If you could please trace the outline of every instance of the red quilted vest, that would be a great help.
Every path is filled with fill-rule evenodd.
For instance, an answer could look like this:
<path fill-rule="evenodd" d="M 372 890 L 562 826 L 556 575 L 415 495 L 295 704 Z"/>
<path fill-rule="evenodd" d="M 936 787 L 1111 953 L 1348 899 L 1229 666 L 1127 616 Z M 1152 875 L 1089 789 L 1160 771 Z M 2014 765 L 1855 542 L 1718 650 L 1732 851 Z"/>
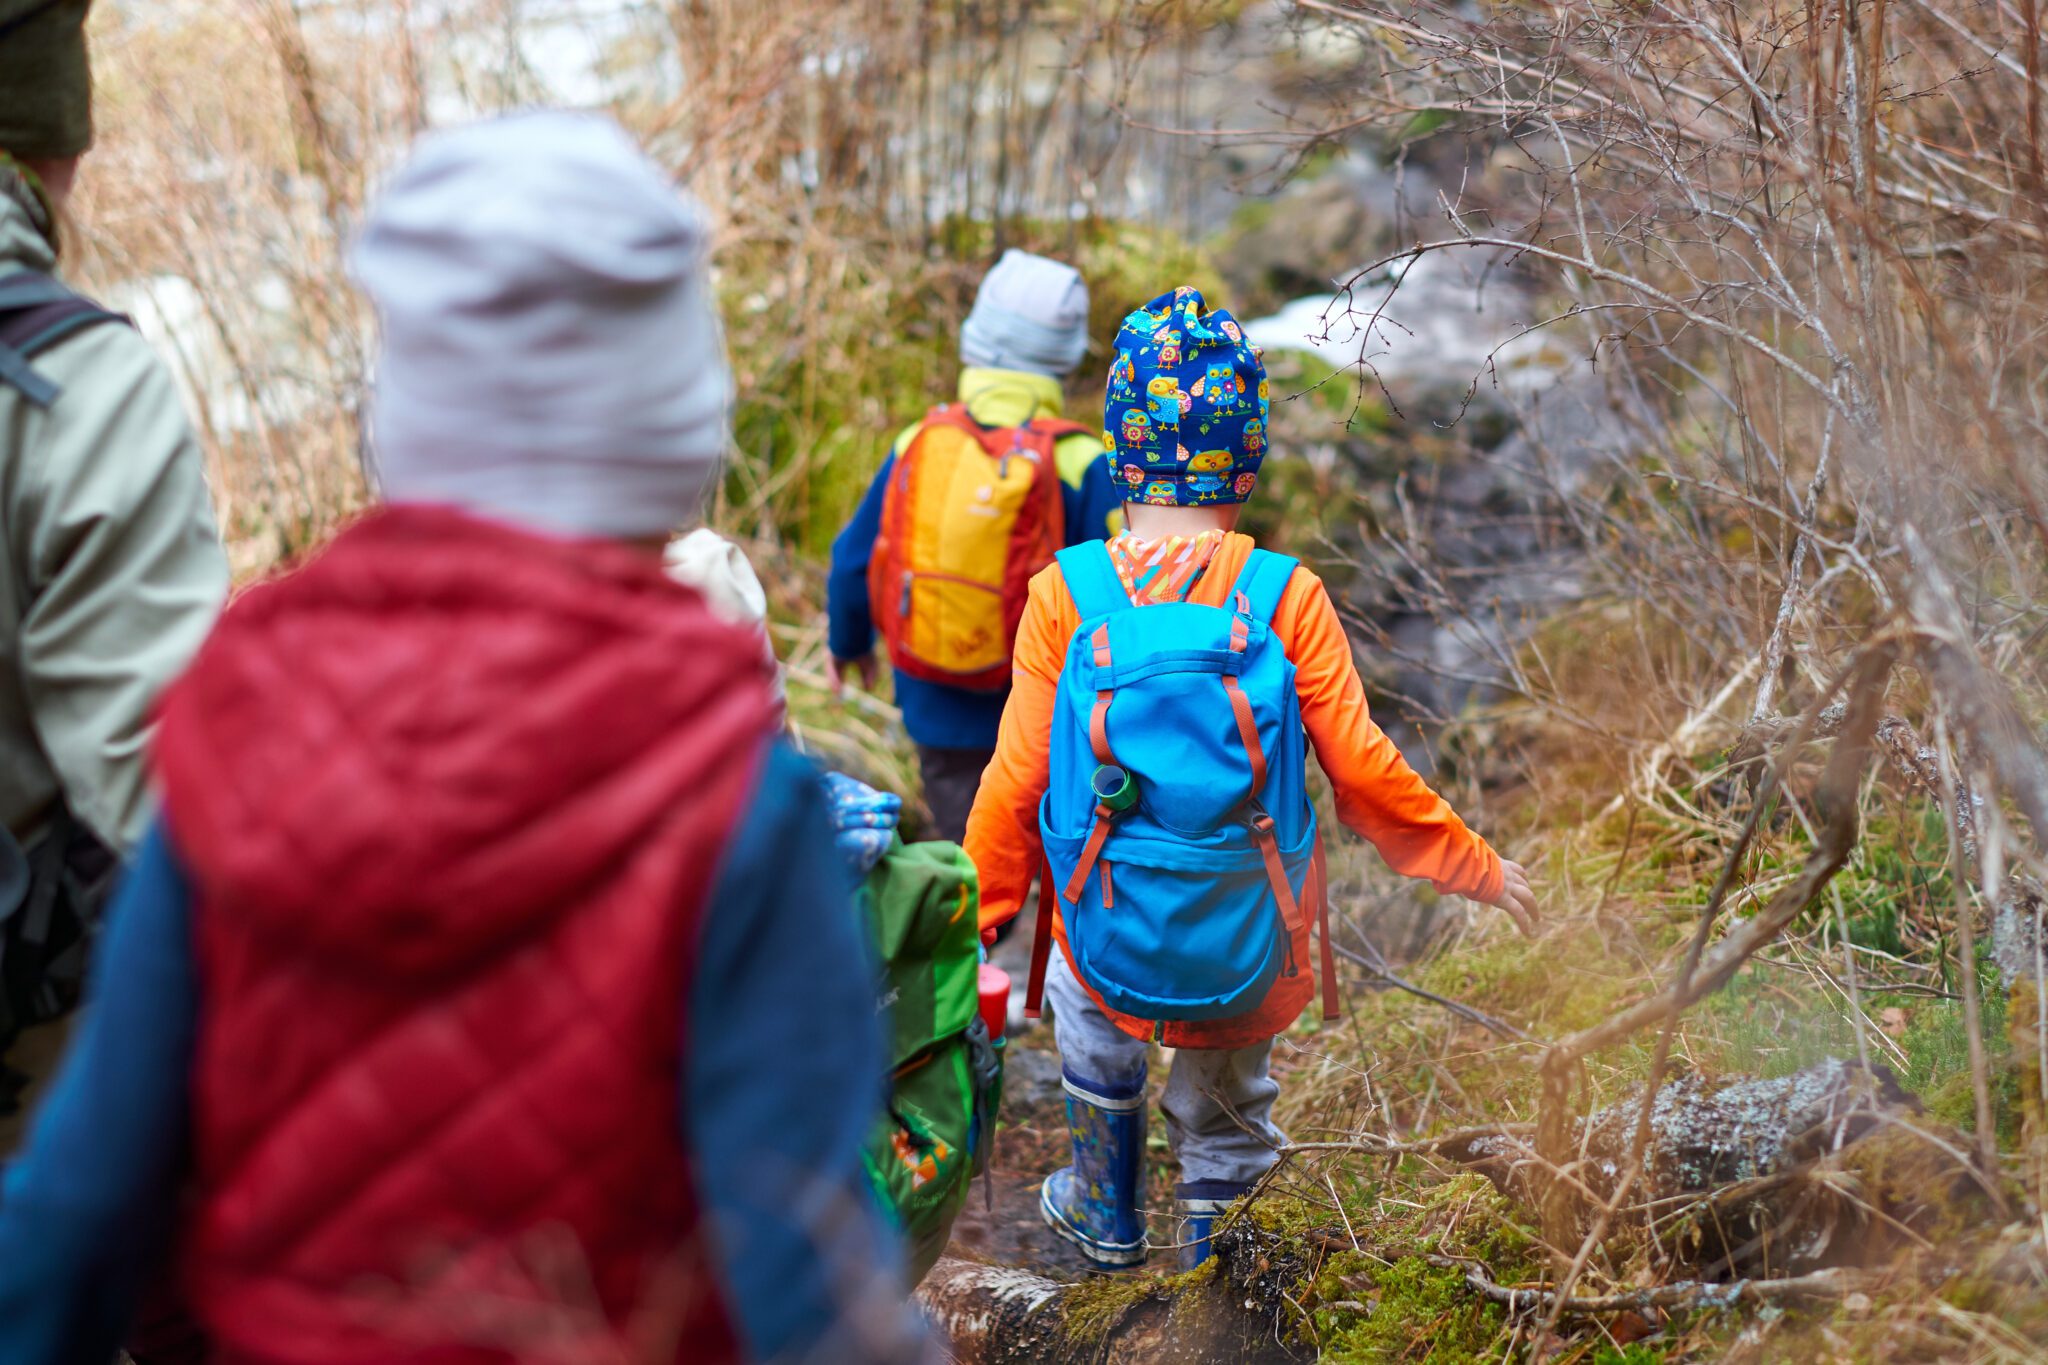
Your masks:
<path fill-rule="evenodd" d="M 735 1345 L 707 1264 L 677 1112 L 688 986 L 710 880 L 754 779 L 772 722 L 759 640 L 723 624 L 647 559 L 616 546 L 560 543 L 437 509 L 405 508 L 366 518 L 303 569 L 243 595 L 165 702 L 156 746 L 167 822 L 192 878 L 201 1003 L 193 1085 L 195 1190 L 180 1259 L 185 1288 L 222 1361 L 298 1365 L 727 1360 Z"/>

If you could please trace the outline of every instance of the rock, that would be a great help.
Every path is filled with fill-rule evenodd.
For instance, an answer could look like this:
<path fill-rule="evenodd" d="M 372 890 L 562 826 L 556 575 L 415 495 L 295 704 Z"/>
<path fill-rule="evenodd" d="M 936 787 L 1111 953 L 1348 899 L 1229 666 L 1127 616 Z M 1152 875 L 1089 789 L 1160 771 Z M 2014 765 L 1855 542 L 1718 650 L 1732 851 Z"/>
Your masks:
<path fill-rule="evenodd" d="M 1327 292 L 1338 274 L 1373 256 L 1392 224 L 1388 203 L 1375 210 L 1371 185 L 1373 175 L 1341 167 L 1311 180 L 1298 181 L 1257 208 L 1258 220 L 1221 244 L 1216 253 L 1219 268 L 1234 298 L 1272 299 Z"/>
<path fill-rule="evenodd" d="M 1768 1175 L 1845 1146 L 1879 1126 L 1888 1113 L 1918 1113 L 1919 1103 L 1902 1089 L 1888 1068 L 1829 1059 L 1785 1077 L 1712 1085 L 1693 1075 L 1663 1085 L 1653 1103 L 1646 1187 L 1652 1198 L 1691 1193 Z M 1631 1152 L 1641 1105 L 1639 1093 L 1594 1114 L 1580 1129 L 1588 1161 L 1587 1182 L 1604 1197 Z"/>
<path fill-rule="evenodd" d="M 1964 1156 L 1973 1140 L 1920 1117 L 1918 1104 L 1885 1068 L 1830 1059 L 1788 1076 L 1713 1084 L 1689 1075 L 1663 1085 L 1653 1103 L 1645 1172 L 1628 1197 L 1630 1206 L 1655 1208 L 1654 1231 L 1661 1254 L 1689 1274 L 1716 1280 L 1802 1274 L 1831 1267 L 1879 1264 L 1909 1246 L 1948 1239 L 1994 1215 L 2000 1200 L 1970 1171 Z M 1573 1173 L 1596 1200 L 1609 1198 L 1629 1163 L 1642 1105 L 1639 1092 L 1580 1121 L 1575 1149 L 1584 1152 Z M 1505 1137 L 1484 1136 L 1441 1149 L 1446 1156 L 1473 1164 L 1500 1189 L 1533 1208 L 1541 1207 L 1548 1179 L 1524 1147 Z"/>

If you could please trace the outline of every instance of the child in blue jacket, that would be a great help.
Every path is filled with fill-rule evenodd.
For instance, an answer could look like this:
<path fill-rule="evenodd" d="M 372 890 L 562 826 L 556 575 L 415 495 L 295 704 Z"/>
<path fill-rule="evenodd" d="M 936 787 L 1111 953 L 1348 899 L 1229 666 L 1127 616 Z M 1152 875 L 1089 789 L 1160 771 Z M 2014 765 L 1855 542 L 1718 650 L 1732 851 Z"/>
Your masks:
<path fill-rule="evenodd" d="M 1060 262 L 1012 249 L 989 272 L 961 332 L 958 401 L 984 427 L 1015 427 L 1037 418 L 1057 418 L 1063 407 L 1062 380 L 1078 366 L 1087 345 L 1088 291 L 1078 271 Z M 899 670 L 894 675 L 895 694 L 907 731 L 917 748 L 926 804 L 934 818 L 933 836 L 960 843 L 983 769 L 993 754 L 1007 690 L 973 691 L 919 679 Z M 872 685 L 876 636 L 867 575 L 880 528 L 884 495 L 894 464 L 924 424 L 920 420 L 897 437 L 854 516 L 833 544 L 828 585 L 828 641 L 831 679 L 836 692 L 848 676 Z M 1063 497 L 1067 545 L 1103 539 L 1121 526 L 1123 494 L 1113 480 L 1102 442 L 1095 434 L 1073 434 L 1054 446 Z"/>

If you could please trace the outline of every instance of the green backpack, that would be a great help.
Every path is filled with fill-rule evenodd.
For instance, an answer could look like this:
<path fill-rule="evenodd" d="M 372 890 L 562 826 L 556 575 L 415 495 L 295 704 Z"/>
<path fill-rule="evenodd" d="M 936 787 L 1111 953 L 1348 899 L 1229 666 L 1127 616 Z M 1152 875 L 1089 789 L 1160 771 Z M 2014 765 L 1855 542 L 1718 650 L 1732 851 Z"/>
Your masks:
<path fill-rule="evenodd" d="M 911 1249 L 912 1284 L 922 1279 L 944 1248 L 974 1180 L 987 1166 L 1002 1087 L 1001 1042 L 991 1040 L 978 1012 L 978 876 L 960 846 L 947 842 L 904 843 L 897 838 L 864 881 L 857 897 L 881 962 L 877 1009 L 888 1017 L 892 1091 L 864 1152 L 867 1172 L 882 1201 L 897 1215 Z"/>

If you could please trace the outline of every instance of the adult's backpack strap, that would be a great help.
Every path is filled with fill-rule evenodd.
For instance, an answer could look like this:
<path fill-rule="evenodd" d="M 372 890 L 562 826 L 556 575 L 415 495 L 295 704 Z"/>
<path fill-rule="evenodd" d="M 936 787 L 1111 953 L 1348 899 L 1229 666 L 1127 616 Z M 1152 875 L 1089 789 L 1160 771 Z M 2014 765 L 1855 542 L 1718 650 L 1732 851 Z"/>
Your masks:
<path fill-rule="evenodd" d="M 23 902 L 27 895 L 31 879 L 31 868 L 28 858 L 10 832 L 4 826 L 0 826 L 0 924 L 4 922 Z"/>
<path fill-rule="evenodd" d="M 0 277 L 0 313 L 9 313 L 39 305 L 70 300 L 80 297 L 50 274 L 34 270 L 19 270 Z"/>
<path fill-rule="evenodd" d="M 20 271 L 0 278 L 0 382 L 21 392 L 34 405 L 47 408 L 59 395 L 60 387 L 36 372 L 29 362 L 32 357 L 70 334 L 101 323 L 127 320 L 74 292 L 53 277 L 38 271 Z"/>
<path fill-rule="evenodd" d="M 1035 1019 L 1040 1017 L 1052 936 L 1051 923 L 1053 912 L 1053 873 L 1047 861 L 1040 869 L 1038 901 L 1033 936 L 1032 954 L 1026 992 L 1024 1013 L 1026 1018 Z"/>
<path fill-rule="evenodd" d="M 1253 619 L 1263 623 L 1270 623 L 1298 563 L 1297 559 L 1254 548 L 1231 591 L 1233 605 L 1240 596 L 1248 603 L 1247 612 Z"/>
<path fill-rule="evenodd" d="M 1117 575 L 1105 541 L 1090 541 L 1057 552 L 1056 559 L 1076 606 L 1079 616 L 1083 621 L 1128 608 L 1133 604 Z"/>

